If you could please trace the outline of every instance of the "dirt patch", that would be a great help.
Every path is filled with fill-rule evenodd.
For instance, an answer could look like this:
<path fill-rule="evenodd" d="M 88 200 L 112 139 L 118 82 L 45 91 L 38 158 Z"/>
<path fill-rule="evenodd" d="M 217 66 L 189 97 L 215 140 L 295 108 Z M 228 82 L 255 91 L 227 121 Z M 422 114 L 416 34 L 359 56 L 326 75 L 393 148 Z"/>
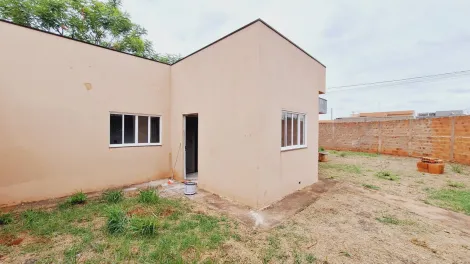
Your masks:
<path fill-rule="evenodd" d="M 23 242 L 24 238 L 15 236 L 13 235 L 1 235 L 0 238 L 0 245 L 9 246 L 15 246 L 20 244 Z"/>
<path fill-rule="evenodd" d="M 165 208 L 160 214 L 160 216 L 165 217 L 167 217 L 171 215 L 175 212 L 173 209 L 169 208 Z"/>
<path fill-rule="evenodd" d="M 140 207 L 136 207 L 126 213 L 128 214 L 126 215 L 131 216 L 143 216 L 148 214 L 148 213 L 144 208 Z"/>

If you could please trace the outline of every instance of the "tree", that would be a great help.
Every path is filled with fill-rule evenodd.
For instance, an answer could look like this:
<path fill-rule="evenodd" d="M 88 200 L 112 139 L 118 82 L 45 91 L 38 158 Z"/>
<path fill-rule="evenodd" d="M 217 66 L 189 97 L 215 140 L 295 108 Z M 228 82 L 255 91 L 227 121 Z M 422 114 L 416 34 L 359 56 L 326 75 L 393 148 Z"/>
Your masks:
<path fill-rule="evenodd" d="M 108 0 L 105 2 L 97 0 L 0 0 L 0 18 L 14 23 L 47 31 L 57 34 L 135 55 L 171 64 L 179 60 L 182 56 L 174 54 L 159 54 L 154 51 L 152 42 L 143 37 L 148 33 L 144 28 L 132 22 L 128 13 L 121 10 L 121 0 Z"/>

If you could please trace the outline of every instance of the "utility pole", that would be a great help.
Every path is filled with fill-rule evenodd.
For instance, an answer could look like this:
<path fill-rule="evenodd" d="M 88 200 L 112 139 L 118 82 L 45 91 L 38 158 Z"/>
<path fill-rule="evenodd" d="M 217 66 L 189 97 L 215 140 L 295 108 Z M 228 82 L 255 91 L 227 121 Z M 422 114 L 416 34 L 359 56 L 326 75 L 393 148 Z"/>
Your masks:
<path fill-rule="evenodd" d="M 331 120 L 333 120 L 333 108 L 331 108 Z"/>

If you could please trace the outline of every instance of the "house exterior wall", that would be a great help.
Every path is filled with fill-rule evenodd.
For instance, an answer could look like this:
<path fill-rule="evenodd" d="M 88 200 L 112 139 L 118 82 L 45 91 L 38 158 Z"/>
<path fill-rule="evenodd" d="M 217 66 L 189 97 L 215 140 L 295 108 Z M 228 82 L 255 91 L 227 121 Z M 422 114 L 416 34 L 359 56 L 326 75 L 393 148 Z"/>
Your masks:
<path fill-rule="evenodd" d="M 180 157 L 177 161 L 175 153 L 179 147 L 183 148 L 183 114 L 199 113 L 199 164 L 198 183 L 199 187 L 257 208 L 266 206 L 288 194 L 318 181 L 318 95 L 325 85 L 325 68 L 290 43 L 259 22 L 172 66 L 171 73 L 172 141 L 173 159 L 178 177 L 183 179 L 184 159 Z M 283 109 L 307 113 L 307 132 L 308 148 L 281 152 L 281 114 Z"/>
<path fill-rule="evenodd" d="M 260 153 L 258 143 L 262 138 L 260 123 L 262 94 L 258 88 L 259 73 L 258 44 L 258 34 L 261 24 L 257 23 L 173 65 L 171 69 L 171 85 L 172 155 L 177 178 L 183 179 L 184 163 L 182 153 L 178 154 L 178 149 L 183 150 L 183 114 L 197 113 L 199 118 L 198 177 L 198 187 L 207 190 L 252 206 L 257 206 L 257 187 L 259 176 Z"/>
<path fill-rule="evenodd" d="M 326 70 L 324 66 L 307 56 L 301 51 L 286 40 L 280 37 L 273 31 L 266 27 L 261 27 L 259 33 L 260 79 L 258 88 L 262 94 L 259 101 L 261 129 L 260 134 L 263 135 L 258 143 L 260 152 L 258 196 L 258 206 L 265 206 L 295 191 L 312 184 L 318 180 L 318 130 L 319 106 L 318 95 L 320 91 L 325 91 L 325 84 Z M 307 117 L 307 148 L 284 151 L 280 151 L 281 145 L 281 118 L 282 110 L 305 113 Z"/>
<path fill-rule="evenodd" d="M 168 176 L 170 172 L 170 66 L 115 52 L 6 23 L 0 23 L 1 48 L 0 53 L 0 184 L 0 205 L 64 196 L 79 190 L 92 191 L 151 180 Z M 109 148 L 109 111 L 162 115 L 162 146 L 115 148 Z M 91 84 L 91 89 L 85 88 L 85 83 Z"/>

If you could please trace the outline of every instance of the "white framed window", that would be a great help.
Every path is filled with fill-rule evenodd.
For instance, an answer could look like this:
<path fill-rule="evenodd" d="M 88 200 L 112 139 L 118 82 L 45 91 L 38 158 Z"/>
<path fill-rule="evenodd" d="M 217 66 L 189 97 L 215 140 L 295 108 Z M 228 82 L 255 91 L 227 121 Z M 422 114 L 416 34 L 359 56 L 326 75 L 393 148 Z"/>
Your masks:
<path fill-rule="evenodd" d="M 110 112 L 110 147 L 119 147 L 142 146 L 148 146 L 161 145 L 161 116 L 136 114 L 118 113 Z"/>
<path fill-rule="evenodd" d="M 302 113 L 295 112 L 283 110 L 281 120 L 281 150 L 288 150 L 302 148 L 307 148 L 307 141 L 306 134 L 307 129 L 306 120 L 306 114 Z"/>

